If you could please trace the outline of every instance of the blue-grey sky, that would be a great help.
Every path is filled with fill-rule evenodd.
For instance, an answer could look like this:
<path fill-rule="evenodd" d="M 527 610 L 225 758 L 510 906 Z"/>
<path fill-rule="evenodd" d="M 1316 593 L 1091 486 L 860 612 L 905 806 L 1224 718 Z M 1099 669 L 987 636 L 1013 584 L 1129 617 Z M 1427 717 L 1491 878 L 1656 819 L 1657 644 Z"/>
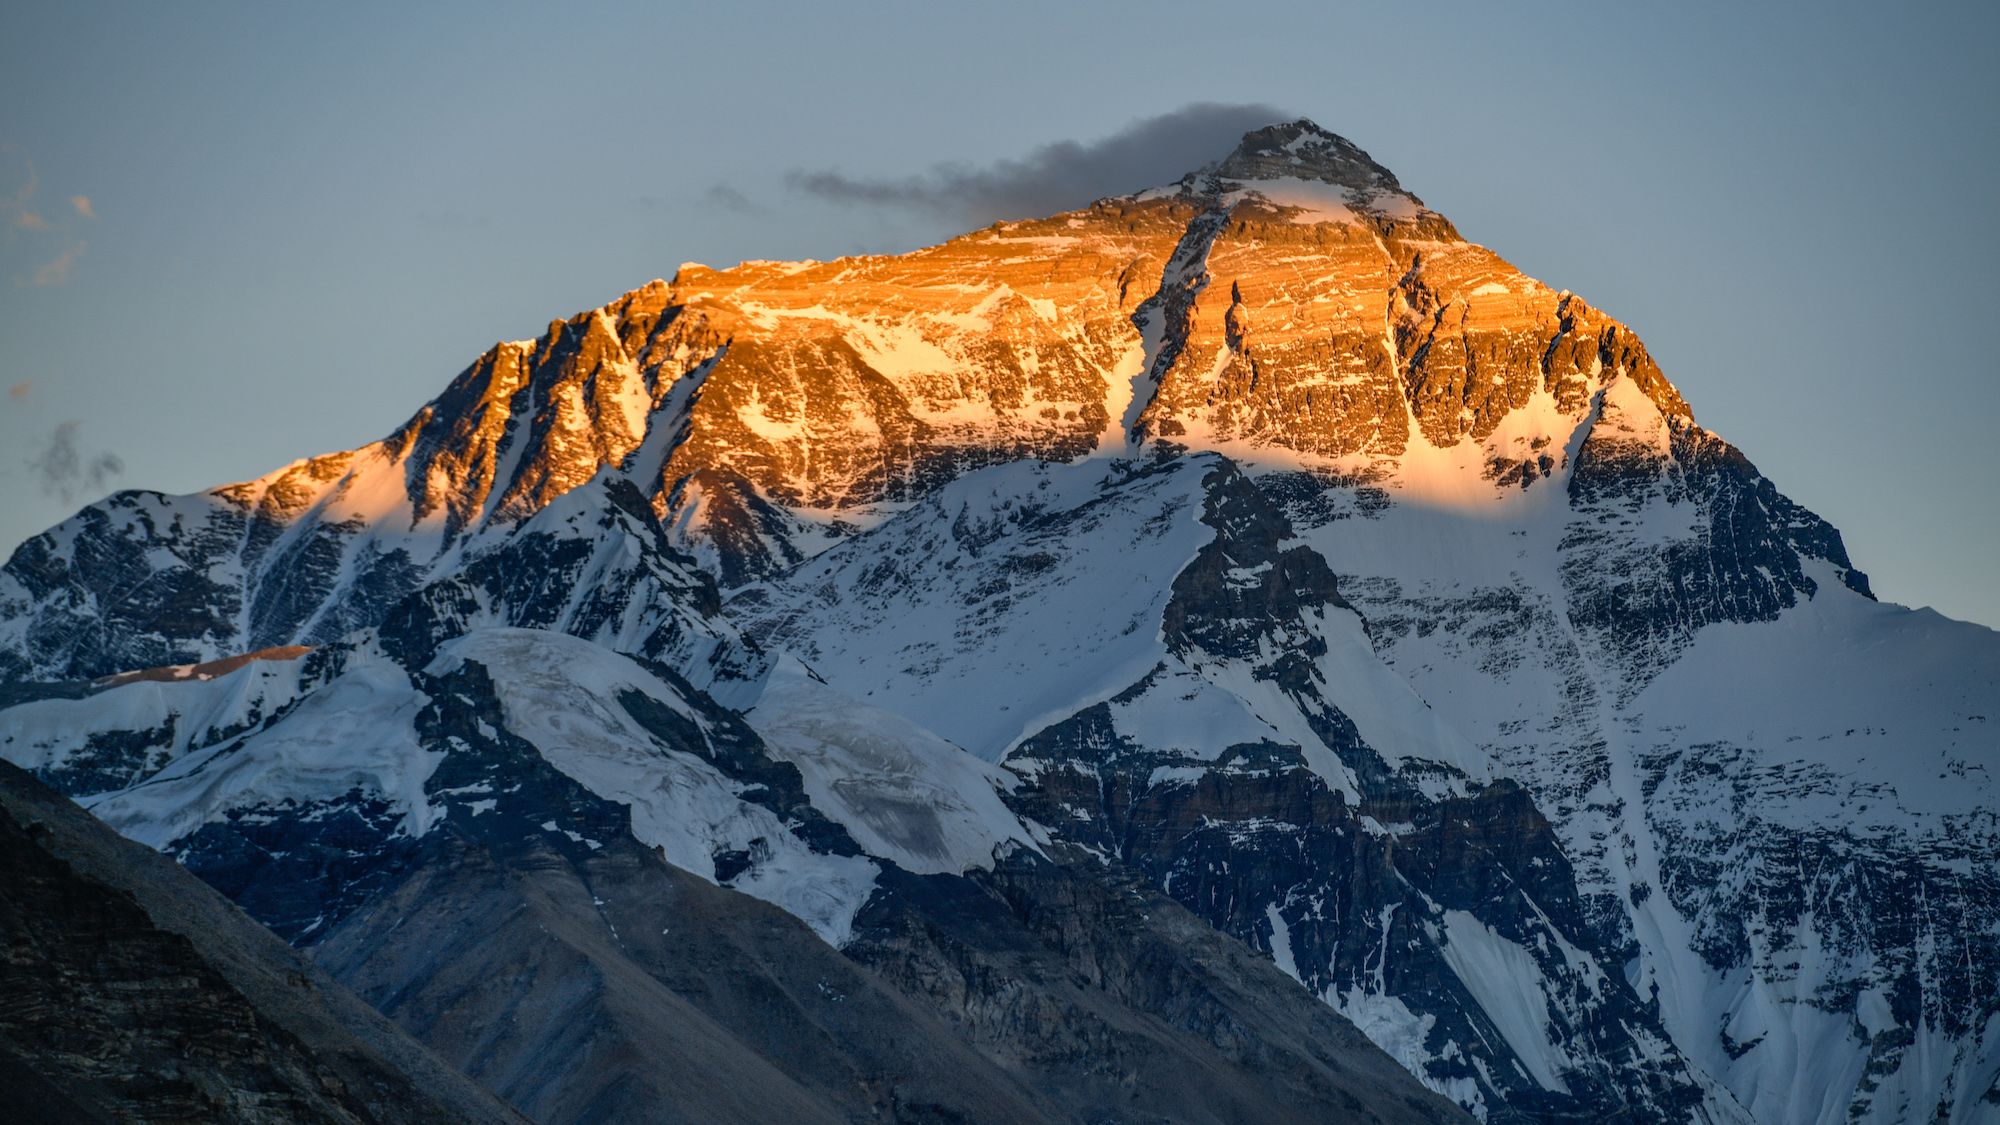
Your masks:
<path fill-rule="evenodd" d="M 116 485 L 190 491 L 382 436 L 495 339 L 521 338 L 691 260 L 712 263 L 906 249 L 956 232 L 965 218 L 915 196 L 843 203 L 826 184 L 918 184 L 1038 157 L 1053 142 L 1093 142 L 1193 103 L 1271 105 L 1349 135 L 1467 234 L 1553 286 L 1573 290 L 1636 327 L 1704 423 L 1738 444 L 1785 492 L 1835 522 L 1882 597 L 1998 625 L 2000 365 L 1988 340 L 2000 221 L 2000 17 L 1990 5 L 1179 3 L 516 5 L 101 4 L 13 0 L 0 14 L 0 552 Z"/>

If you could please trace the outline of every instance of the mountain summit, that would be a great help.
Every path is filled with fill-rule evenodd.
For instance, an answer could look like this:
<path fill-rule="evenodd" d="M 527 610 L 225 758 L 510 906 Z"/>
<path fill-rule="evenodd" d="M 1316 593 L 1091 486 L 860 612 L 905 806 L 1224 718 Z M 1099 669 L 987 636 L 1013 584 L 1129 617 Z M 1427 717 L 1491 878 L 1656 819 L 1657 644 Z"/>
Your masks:
<path fill-rule="evenodd" d="M 1366 205 L 1373 200 L 1389 200 L 1397 210 L 1406 211 L 1423 208 L 1420 200 L 1404 191 L 1394 175 L 1348 139 L 1323 129 L 1308 119 L 1302 118 L 1289 124 L 1274 124 L 1245 135 L 1237 147 L 1219 163 L 1190 176 L 1190 180 L 1205 175 L 1221 182 L 1302 180 L 1344 188 L 1353 204 Z"/>
<path fill-rule="evenodd" d="M 1236 148 L 1214 168 L 1214 174 L 1225 179 L 1273 179 L 1294 176 L 1336 184 L 1356 190 L 1401 190 L 1393 174 L 1347 139 L 1322 128 L 1307 118 L 1286 124 L 1274 124 L 1246 134 Z"/>
<path fill-rule="evenodd" d="M 1256 129 L 1216 163 L 1175 182 L 899 255 L 683 268 L 523 341 L 495 344 L 386 439 L 191 496 L 120 492 L 20 547 L 0 575 L 0 750 L 132 837 L 170 852 L 516 1107 L 550 1120 L 667 1096 L 678 1044 L 707 1043 L 784 1115 L 1003 1105 L 1010 1116 L 1333 1113 L 1356 1097 L 1379 1119 L 1576 1120 L 1818 1122 L 1983 1119 L 2000 1103 L 2000 848 L 1999 639 L 1991 631 L 1876 602 L 1833 526 L 1790 500 L 1695 415 L 1628 326 L 1466 240 L 1357 146 L 1304 120 Z M 499 1047 L 468 1030 L 561 994 L 580 1016 L 525 1025 Z M 701 951 L 756 947 L 756 983 L 719 996 Z M 643 1013 L 581 983 L 609 978 L 655 992 Z M 518 917 L 496 945 L 464 944 L 467 919 Z M 941 1054 L 903 1054 L 891 1027 L 916 1028 Z M 519 963 L 558 983 L 530 997 Z M 612 1059 L 651 1059 L 632 1082 Z"/>

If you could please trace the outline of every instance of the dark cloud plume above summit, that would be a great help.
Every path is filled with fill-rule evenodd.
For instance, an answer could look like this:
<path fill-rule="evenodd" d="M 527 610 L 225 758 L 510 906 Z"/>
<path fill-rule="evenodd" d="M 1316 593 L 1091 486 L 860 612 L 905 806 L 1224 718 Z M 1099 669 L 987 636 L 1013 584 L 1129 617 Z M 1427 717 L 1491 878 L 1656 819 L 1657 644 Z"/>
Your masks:
<path fill-rule="evenodd" d="M 79 421 L 70 420 L 58 425 L 40 452 L 27 463 L 44 493 L 68 503 L 80 495 L 93 496 L 103 493 L 113 478 L 124 470 L 123 459 L 112 453 L 85 454 L 78 442 Z"/>
<path fill-rule="evenodd" d="M 1227 154 L 1245 132 L 1294 116 L 1269 105 L 1194 103 L 1158 116 L 1141 119 L 1108 136 L 1094 141 L 1060 141 L 1040 146 L 1024 156 L 987 165 L 939 165 L 918 176 L 888 179 L 853 177 L 838 171 L 800 169 L 787 176 L 790 187 L 816 197 L 844 204 L 921 210 L 977 225 L 999 219 L 1034 217 L 1081 206 L 1095 199 L 1168 183 Z"/>

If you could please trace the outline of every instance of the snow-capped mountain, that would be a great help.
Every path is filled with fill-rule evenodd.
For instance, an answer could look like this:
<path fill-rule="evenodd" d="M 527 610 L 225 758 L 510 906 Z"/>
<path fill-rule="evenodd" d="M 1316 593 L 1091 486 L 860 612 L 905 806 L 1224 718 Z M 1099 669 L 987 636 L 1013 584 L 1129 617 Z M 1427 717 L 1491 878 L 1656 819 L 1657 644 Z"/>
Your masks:
<path fill-rule="evenodd" d="M 422 886 L 468 896 L 452 872 L 562 863 L 585 886 L 653 856 L 640 887 L 725 888 L 778 909 L 868 973 L 881 1018 L 941 1021 L 978 1082 L 921 1094 L 945 1106 L 1005 1095 L 1046 1114 L 1022 1076 L 1105 1095 L 1092 1051 L 1157 1077 L 1167 1107 L 1198 1056 L 1217 1114 L 1269 1109 L 1250 1090 L 1352 1090 L 1351 1065 L 1295 1038 L 1362 1033 L 1425 1085 L 1486 1120 L 2000 1121 L 2000 737 L 2000 634 L 1874 601 L 1832 526 L 1787 499 L 1737 450 L 1701 426 L 1629 328 L 1470 243 L 1352 144 L 1304 121 L 1265 128 L 1183 181 L 897 256 L 681 270 L 526 342 L 496 345 L 389 439 L 191 497 L 122 492 L 19 548 L 0 578 L 0 749 L 129 835 L 175 855 L 442 1052 L 494 1068 L 472 1074 L 532 1114 L 562 1116 L 583 1095 L 536 1084 L 530 1031 L 498 1063 L 465 1040 L 468 1016 L 520 1000 L 479 991 L 455 1022 L 420 982 L 454 976 L 444 956 L 398 933 Z M 671 980 L 612 900 L 585 964 Z M 1026 965 L 1096 981 L 1116 1002 L 1002 981 Z M 1144 932 L 1115 950 L 1075 928 L 1112 917 Z M 1386 1086 L 1384 1118 L 1434 1111 Z M 1101 1030 L 1058 1036 L 1037 1010 Z"/>

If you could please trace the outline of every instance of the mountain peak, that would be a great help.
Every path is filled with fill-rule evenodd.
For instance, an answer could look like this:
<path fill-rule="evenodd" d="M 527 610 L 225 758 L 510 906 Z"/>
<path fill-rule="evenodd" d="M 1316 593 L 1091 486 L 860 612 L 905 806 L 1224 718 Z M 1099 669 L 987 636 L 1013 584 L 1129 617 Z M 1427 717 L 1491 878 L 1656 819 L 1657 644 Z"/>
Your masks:
<path fill-rule="evenodd" d="M 1403 191 L 1395 176 L 1348 139 L 1325 129 L 1309 119 L 1303 117 L 1291 122 L 1275 123 L 1247 133 L 1232 152 L 1212 169 L 1214 176 L 1230 180 L 1296 179 L 1315 180 L 1367 191 Z"/>

